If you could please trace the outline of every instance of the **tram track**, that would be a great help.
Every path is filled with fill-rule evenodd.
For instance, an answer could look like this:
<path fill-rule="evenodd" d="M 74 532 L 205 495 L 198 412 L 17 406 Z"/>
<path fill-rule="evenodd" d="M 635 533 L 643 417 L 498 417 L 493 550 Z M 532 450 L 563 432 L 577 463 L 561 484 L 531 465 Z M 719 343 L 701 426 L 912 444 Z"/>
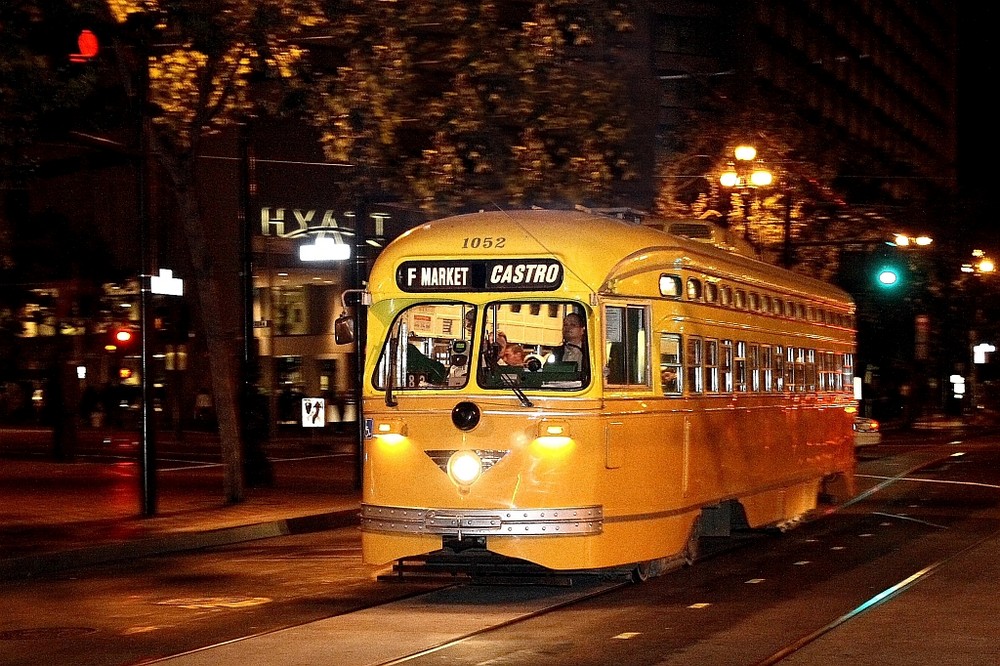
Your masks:
<path fill-rule="evenodd" d="M 462 643 L 472 638 L 503 629 L 611 592 L 631 584 L 622 580 L 602 581 L 595 575 L 594 580 L 571 588 L 452 585 L 333 617 L 210 645 L 180 654 L 141 663 L 180 666 L 203 666 L 234 663 L 251 663 L 262 654 L 268 655 L 268 664 L 335 663 L 343 665 L 387 666 L 406 663 Z M 388 629 L 393 637 L 391 644 L 384 639 Z M 336 657 L 330 654 L 334 646 Z"/>
<path fill-rule="evenodd" d="M 784 646 L 767 657 L 754 663 L 753 666 L 772 666 L 786 660 L 810 645 L 847 624 L 857 619 L 863 614 L 903 594 L 936 573 L 942 568 L 967 553 L 1000 536 L 1000 530 L 983 537 L 947 556 L 937 560 L 870 597 L 854 608 L 814 631 L 798 638 Z"/>
<path fill-rule="evenodd" d="M 186 666 L 247 662 L 266 654 L 268 664 L 317 663 L 376 666 L 416 663 L 442 663 L 458 655 L 479 651 L 483 645 L 503 646 L 511 634 L 523 633 L 533 620 L 553 625 L 561 615 L 547 616 L 575 605 L 588 606 L 584 602 L 608 595 L 607 607 L 617 606 L 613 594 L 631 586 L 639 593 L 643 589 L 619 580 L 611 582 L 595 578 L 569 587 L 522 586 L 498 588 L 467 583 L 453 584 L 332 617 L 221 643 L 152 662 Z M 991 521 L 980 523 L 976 536 L 952 534 L 947 513 L 940 522 L 930 514 L 922 517 L 891 510 L 896 499 L 889 498 L 870 507 L 860 506 L 861 499 L 843 507 L 845 515 L 853 511 L 926 529 L 933 538 L 906 566 L 906 554 L 890 541 L 880 546 L 883 554 L 894 553 L 896 578 L 881 576 L 877 594 L 855 596 L 850 606 L 828 608 L 841 613 L 815 616 L 813 627 L 799 621 L 794 640 L 777 641 L 747 662 L 760 666 L 785 662 L 809 664 L 808 649 L 836 636 L 873 610 L 904 595 L 945 568 L 954 569 L 962 556 L 1000 535 Z M 939 483 L 941 487 L 954 488 L 956 481 L 915 476 L 953 456 L 938 450 L 911 451 L 867 468 L 859 477 L 872 486 L 860 494 L 870 502 L 893 489 Z M 1000 487 L 974 482 L 964 485 L 981 492 Z M 791 549 L 795 560 L 803 559 L 804 546 Z M 832 533 L 842 540 L 845 531 L 839 527 Z M 943 544 L 961 545 L 948 554 Z M 686 649 L 685 658 L 694 656 L 693 644 Z M 841 572 L 848 573 L 854 565 L 843 564 Z M 828 588 L 837 582 L 819 578 Z M 689 628 L 695 635 L 706 630 Z"/>
<path fill-rule="evenodd" d="M 947 566 L 958 562 L 963 556 L 1000 537 L 1000 530 L 993 530 L 977 537 L 957 550 L 936 559 L 866 599 L 851 609 L 822 626 L 789 642 L 766 657 L 754 662 L 753 666 L 772 666 L 790 659 L 818 641 L 856 621 L 865 614 L 899 597 L 924 582 Z M 955 485 L 1000 491 L 1000 485 L 947 479 L 913 477 L 916 473 L 939 464 L 960 454 L 950 453 L 940 455 L 940 448 L 919 451 L 931 454 L 902 472 L 891 476 L 867 475 L 857 476 L 878 481 L 873 487 L 859 494 L 836 510 L 841 510 L 869 498 L 896 484 L 909 483 Z M 936 529 L 947 530 L 949 526 L 910 516 L 874 511 L 872 515 L 913 522 Z M 957 445 L 966 443 L 957 441 L 951 443 Z"/>

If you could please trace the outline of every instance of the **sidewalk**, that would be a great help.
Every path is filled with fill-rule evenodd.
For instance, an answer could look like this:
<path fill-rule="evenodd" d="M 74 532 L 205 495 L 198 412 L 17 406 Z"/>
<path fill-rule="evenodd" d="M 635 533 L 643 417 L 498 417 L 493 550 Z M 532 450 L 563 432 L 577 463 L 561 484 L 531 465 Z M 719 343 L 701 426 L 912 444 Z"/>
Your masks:
<path fill-rule="evenodd" d="M 78 456 L 73 462 L 56 462 L 46 455 L 25 456 L 23 446 L 15 457 L 5 450 L 3 439 L 10 443 L 11 432 L 0 432 L 0 580 L 9 580 L 99 563 L 355 524 L 360 505 L 360 493 L 355 487 L 356 453 L 348 437 L 324 447 L 325 451 L 300 450 L 292 456 L 294 445 L 282 441 L 267 449 L 274 476 L 272 484 L 246 489 L 242 503 L 229 504 L 225 498 L 223 468 L 218 464 L 159 458 L 154 493 L 156 512 L 151 518 L 142 516 L 142 488 L 134 455 L 116 459 Z"/>

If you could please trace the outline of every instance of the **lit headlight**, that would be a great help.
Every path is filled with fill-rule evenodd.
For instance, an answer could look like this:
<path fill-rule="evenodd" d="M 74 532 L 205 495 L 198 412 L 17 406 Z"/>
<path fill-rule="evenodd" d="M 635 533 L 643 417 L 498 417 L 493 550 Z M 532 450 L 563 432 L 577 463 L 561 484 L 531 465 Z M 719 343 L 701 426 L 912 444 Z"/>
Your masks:
<path fill-rule="evenodd" d="M 454 481 L 462 485 L 469 485 L 478 479 L 482 472 L 482 462 L 479 456 L 473 451 L 456 451 L 450 458 L 448 462 L 448 473 Z"/>

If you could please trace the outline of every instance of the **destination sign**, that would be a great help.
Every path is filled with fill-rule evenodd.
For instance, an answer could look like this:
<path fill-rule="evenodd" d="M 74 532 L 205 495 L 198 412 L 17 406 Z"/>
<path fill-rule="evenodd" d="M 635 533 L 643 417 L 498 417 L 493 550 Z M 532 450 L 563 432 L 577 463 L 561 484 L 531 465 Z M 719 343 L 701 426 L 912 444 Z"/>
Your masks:
<path fill-rule="evenodd" d="M 561 264 L 553 259 L 531 259 L 450 260 L 430 261 L 405 261 L 396 270 L 396 282 L 399 289 L 408 292 L 500 291 L 551 291 L 560 287 L 563 280 L 563 269 Z"/>

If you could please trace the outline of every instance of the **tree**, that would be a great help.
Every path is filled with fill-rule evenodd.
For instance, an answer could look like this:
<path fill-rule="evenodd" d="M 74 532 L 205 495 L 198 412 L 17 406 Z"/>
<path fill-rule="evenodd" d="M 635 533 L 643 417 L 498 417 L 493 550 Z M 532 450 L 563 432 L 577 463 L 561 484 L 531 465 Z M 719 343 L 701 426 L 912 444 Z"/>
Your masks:
<path fill-rule="evenodd" d="M 625 142 L 629 129 L 610 47 L 631 27 L 627 6 L 618 2 L 461 3 L 448 0 L 414 3 L 374 3 L 358 0 L 335 3 L 342 29 L 334 36 L 335 74 L 311 101 L 327 157 L 360 165 L 354 176 L 357 190 L 377 191 L 417 204 L 431 214 L 492 205 L 607 203 L 615 183 L 634 176 Z"/>
<path fill-rule="evenodd" d="M 701 216 L 711 209 L 740 229 L 747 222 L 751 241 L 761 250 L 764 260 L 781 263 L 786 228 L 795 247 L 795 270 L 829 281 L 836 275 L 839 258 L 838 241 L 873 241 L 904 228 L 933 229 L 940 221 L 934 218 L 933 191 L 912 182 L 904 194 L 896 177 L 886 178 L 898 166 L 868 158 L 845 137 L 796 114 L 793 106 L 772 95 L 756 95 L 745 105 L 717 101 L 686 116 L 664 140 L 657 173 L 661 184 L 654 207 L 659 213 L 673 217 Z M 722 188 L 717 179 L 731 159 L 733 148 L 741 142 L 755 145 L 760 163 L 774 174 L 774 185 L 756 190 L 744 200 L 739 193 Z M 728 93 L 721 100 L 731 100 Z"/>
<path fill-rule="evenodd" d="M 319 127 L 328 157 L 357 165 L 345 185 L 360 193 L 386 195 L 416 202 L 430 212 L 483 203 L 604 202 L 615 180 L 632 177 L 628 153 L 620 147 L 628 127 L 619 108 L 611 51 L 616 35 L 629 28 L 627 3 L 597 0 L 523 3 L 433 1 L 396 3 L 335 0 L 38 0 L 17 5 L 32 13 L 59 3 L 89 16 L 104 47 L 87 71 L 99 79 L 118 73 L 118 84 L 107 98 L 122 102 L 115 131 L 130 130 L 130 154 L 151 161 L 169 184 L 193 269 L 193 288 L 207 344 L 214 401 L 226 471 L 226 496 L 233 503 L 242 499 L 241 423 L 238 406 L 240 332 L 236 321 L 222 316 L 227 286 L 200 208 L 199 193 L 208 189 L 199 179 L 198 160 L 208 134 L 254 115 L 296 115 Z M 101 113 L 74 122 L 94 122 Z"/>

